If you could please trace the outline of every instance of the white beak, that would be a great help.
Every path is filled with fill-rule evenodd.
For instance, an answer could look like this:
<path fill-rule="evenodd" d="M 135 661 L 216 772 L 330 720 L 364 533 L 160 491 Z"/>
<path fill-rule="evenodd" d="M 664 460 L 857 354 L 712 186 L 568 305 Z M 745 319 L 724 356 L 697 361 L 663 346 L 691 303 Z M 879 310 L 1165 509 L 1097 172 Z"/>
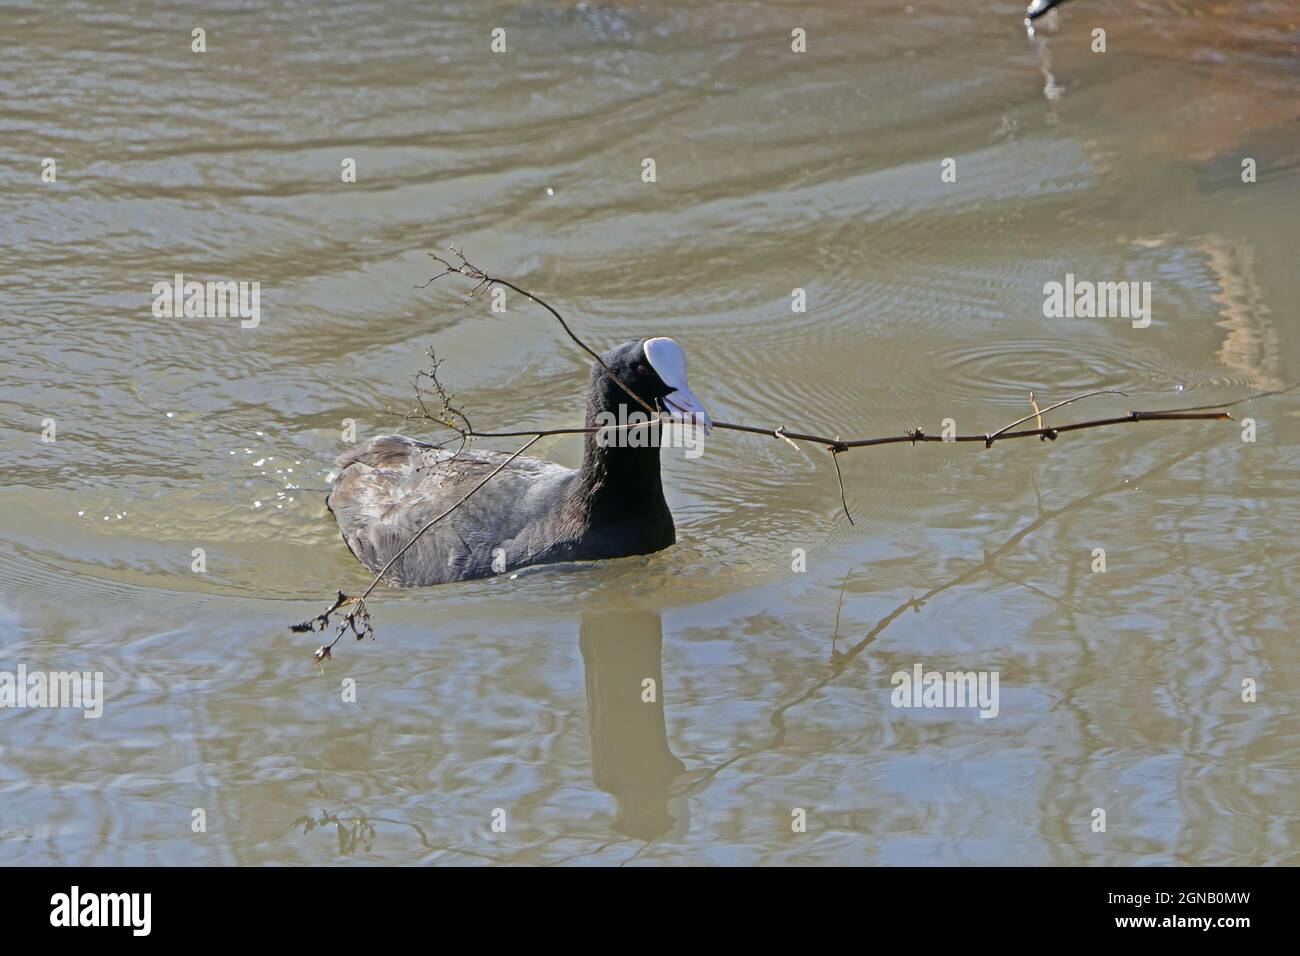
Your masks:
<path fill-rule="evenodd" d="M 658 337 L 646 340 L 643 347 L 648 361 L 663 382 L 673 390 L 663 399 L 673 419 L 681 422 L 703 425 L 707 433 L 712 428 L 712 422 L 710 416 L 688 386 L 686 376 L 686 360 L 683 350 L 672 338 Z"/>
<path fill-rule="evenodd" d="M 705 428 L 706 433 L 711 430 L 712 424 L 710 416 L 693 393 L 685 386 L 668 394 L 664 400 L 674 419 L 679 421 L 701 425 Z"/>

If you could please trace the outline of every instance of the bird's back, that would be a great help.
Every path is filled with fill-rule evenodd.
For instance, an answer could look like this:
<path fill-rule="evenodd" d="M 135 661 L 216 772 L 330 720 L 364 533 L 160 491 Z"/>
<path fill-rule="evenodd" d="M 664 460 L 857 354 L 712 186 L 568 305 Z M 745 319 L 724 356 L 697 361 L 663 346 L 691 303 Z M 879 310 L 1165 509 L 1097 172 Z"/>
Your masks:
<path fill-rule="evenodd" d="M 564 547 L 568 534 L 562 514 L 566 493 L 577 472 L 549 462 L 521 457 L 514 460 L 471 497 L 427 530 L 393 565 L 384 580 L 408 588 L 478 578 L 547 559 L 548 554 Z M 327 501 L 349 548 L 367 568 L 378 573 L 420 529 L 461 500 L 509 457 L 495 452 L 462 450 L 458 453 L 400 436 L 381 436 L 354 447 L 336 460 L 339 472 Z"/>

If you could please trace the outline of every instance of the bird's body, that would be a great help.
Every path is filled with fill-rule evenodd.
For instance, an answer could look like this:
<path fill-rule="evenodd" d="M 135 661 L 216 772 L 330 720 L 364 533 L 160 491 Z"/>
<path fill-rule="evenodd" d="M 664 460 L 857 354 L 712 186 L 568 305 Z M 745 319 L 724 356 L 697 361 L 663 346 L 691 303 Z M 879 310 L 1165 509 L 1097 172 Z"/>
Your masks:
<path fill-rule="evenodd" d="M 509 455 L 468 449 L 457 452 L 399 436 L 378 436 L 337 458 L 339 472 L 327 501 L 348 546 L 367 568 L 378 573 L 430 522 L 447 512 L 400 555 L 384 576 L 391 584 L 414 587 L 482 577 L 533 564 L 610 558 L 651 553 L 675 543 L 675 528 L 661 486 L 658 440 L 629 448 L 624 441 L 587 433 L 582 466 L 577 470 L 522 456 L 504 465 Z M 667 375 L 678 378 L 665 359 L 681 349 L 669 339 L 625 344 L 601 357 L 610 371 L 648 401 L 699 408 L 685 386 L 685 360 L 680 358 L 680 385 L 668 387 L 647 355 L 658 355 Z M 620 413 L 626 421 L 631 400 L 597 365 L 593 369 L 587 412 L 587 426 L 603 426 Z"/>
<path fill-rule="evenodd" d="M 489 483 L 422 535 L 394 564 L 385 579 L 400 586 L 422 586 L 482 577 L 533 564 L 612 557 L 656 551 L 675 542 L 672 519 L 660 492 L 661 512 L 652 516 L 644 513 L 644 500 L 637 520 L 617 521 L 595 533 L 584 501 L 591 493 L 580 481 L 580 471 L 532 458 L 518 457 L 493 478 Z M 465 450 L 457 454 L 400 436 L 381 436 L 354 448 L 337 460 L 341 472 L 327 501 L 351 550 L 371 570 L 378 572 L 420 529 L 461 500 L 509 457 L 501 453 Z"/>

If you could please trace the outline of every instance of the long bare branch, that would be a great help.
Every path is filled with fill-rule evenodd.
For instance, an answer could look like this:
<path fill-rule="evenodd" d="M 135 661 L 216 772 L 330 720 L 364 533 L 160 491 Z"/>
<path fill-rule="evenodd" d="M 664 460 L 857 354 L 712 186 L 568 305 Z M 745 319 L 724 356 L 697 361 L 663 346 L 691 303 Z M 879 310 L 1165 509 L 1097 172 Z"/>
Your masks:
<path fill-rule="evenodd" d="M 436 523 L 447 517 L 542 437 L 653 427 L 671 422 L 669 417 L 646 402 L 610 370 L 598 352 L 577 335 L 561 313 L 542 298 L 512 282 L 490 274 L 469 262 L 460 250 L 452 247 L 457 263 L 436 255 L 431 256 L 445 268 L 418 288 L 424 288 L 447 275 L 458 275 L 474 281 L 466 301 L 497 285 L 512 290 L 542 307 L 558 322 L 568 337 L 599 364 L 607 377 L 650 414 L 649 420 L 625 425 L 497 431 L 476 431 L 465 413 L 438 379 L 439 360 L 430 350 L 431 368 L 415 377 L 417 408 L 402 419 L 403 426 L 412 419 L 426 420 L 449 429 L 460 437 L 461 447 L 471 438 L 529 437 L 527 441 L 453 505 L 425 524 L 393 555 L 360 596 L 352 597 L 339 590 L 334 605 L 316 617 L 290 628 L 297 632 L 324 630 L 336 612 L 342 613 L 333 642 L 317 649 L 315 658 L 318 663 L 330 657 L 334 646 L 348 630 L 359 639 L 374 633 L 365 601 L 405 552 Z M 1094 390 L 1039 409 L 1033 393 L 1029 394 L 1033 413 L 989 433 L 948 436 L 926 434 L 917 426 L 900 434 L 846 440 L 789 429 L 785 426 L 763 427 L 719 421 L 712 423 L 716 429 L 775 437 L 797 448 L 796 441 L 820 445 L 830 451 L 846 518 L 853 524 L 837 456 L 851 449 L 917 442 L 982 442 L 987 449 L 997 441 L 1034 437 L 1054 441 L 1061 433 L 1138 422 L 1182 420 L 1231 420 L 1226 409 L 1257 398 L 1289 393 L 1300 387 L 1300 381 L 1285 388 L 1251 394 L 1233 401 L 1209 405 L 1157 410 L 1130 410 L 1127 414 L 1050 426 L 1043 424 L 1043 416 L 1057 409 L 1097 395 L 1126 393 L 1111 389 Z M 429 410 L 420 383 L 427 377 L 442 405 L 436 413 Z M 1033 418 L 1036 428 L 1015 430 Z"/>

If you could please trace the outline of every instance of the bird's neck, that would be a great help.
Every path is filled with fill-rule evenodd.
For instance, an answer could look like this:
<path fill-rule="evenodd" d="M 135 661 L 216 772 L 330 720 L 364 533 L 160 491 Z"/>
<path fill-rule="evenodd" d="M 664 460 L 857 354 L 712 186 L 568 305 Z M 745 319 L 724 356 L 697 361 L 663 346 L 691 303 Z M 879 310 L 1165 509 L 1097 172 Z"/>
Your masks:
<path fill-rule="evenodd" d="M 624 514 L 651 517 L 667 510 L 662 488 L 659 450 L 657 436 L 652 442 L 649 427 L 634 434 L 627 431 L 603 444 L 595 432 L 585 435 L 583 460 L 572 493 L 573 501 L 590 517 L 608 521 Z M 638 440 L 644 447 L 626 447 Z"/>
<path fill-rule="evenodd" d="M 584 437 L 583 462 L 570 487 L 559 518 L 567 528 L 569 541 L 581 543 L 584 556 L 614 557 L 648 553 L 667 547 L 675 542 L 675 528 L 662 489 L 659 450 L 659 425 L 634 428 L 619 428 L 631 418 L 630 410 L 595 371 L 586 416 L 587 427 L 606 427 L 605 432 L 588 432 Z M 622 417 L 610 414 L 609 410 L 622 411 Z"/>

